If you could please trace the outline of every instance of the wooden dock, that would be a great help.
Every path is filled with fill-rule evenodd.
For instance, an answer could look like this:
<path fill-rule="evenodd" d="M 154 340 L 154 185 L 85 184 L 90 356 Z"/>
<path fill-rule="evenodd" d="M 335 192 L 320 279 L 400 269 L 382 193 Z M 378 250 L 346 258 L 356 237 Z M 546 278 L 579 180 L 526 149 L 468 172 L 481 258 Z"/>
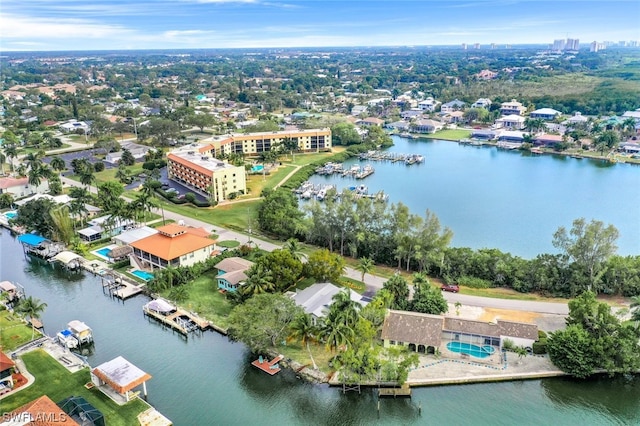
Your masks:
<path fill-rule="evenodd" d="M 381 398 L 387 397 L 391 397 L 395 398 L 398 397 L 411 397 L 411 388 L 406 384 L 399 388 L 393 387 L 395 388 L 378 388 L 378 396 Z"/>
<path fill-rule="evenodd" d="M 274 360 L 269 361 L 261 356 L 256 360 L 251 363 L 254 366 L 265 372 L 270 375 L 274 375 L 278 373 L 281 369 L 278 364 L 284 357 L 283 355 L 279 355 L 273 359 Z"/>
<path fill-rule="evenodd" d="M 119 287 L 113 291 L 113 295 L 123 300 L 134 296 L 143 292 L 143 288 L 146 284 L 135 285 L 128 282 L 124 281 L 119 283 Z"/>
<path fill-rule="evenodd" d="M 178 331 L 186 336 L 190 333 L 197 330 L 205 330 L 211 327 L 210 322 L 196 315 L 181 308 L 176 308 L 176 310 L 166 315 L 150 309 L 145 306 L 143 308 L 144 314 L 157 320 L 167 326 Z"/>

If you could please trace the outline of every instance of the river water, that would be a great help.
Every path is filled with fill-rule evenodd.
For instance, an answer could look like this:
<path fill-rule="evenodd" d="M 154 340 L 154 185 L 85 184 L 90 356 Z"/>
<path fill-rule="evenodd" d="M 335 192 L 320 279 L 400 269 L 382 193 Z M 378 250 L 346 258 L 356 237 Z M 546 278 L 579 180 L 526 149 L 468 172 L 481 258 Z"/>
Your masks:
<path fill-rule="evenodd" d="M 83 320 L 94 330 L 95 346 L 88 358 L 92 367 L 121 355 L 154 377 L 148 383 L 149 401 L 178 426 L 243 425 L 255 424 L 266 425 L 420 425 L 424 424 L 487 425 L 511 424 L 530 425 L 640 425 L 640 380 L 604 379 L 581 382 L 565 379 L 427 388 L 415 389 L 412 400 L 382 400 L 379 419 L 372 390 L 343 395 L 337 388 L 304 383 L 288 370 L 272 377 L 250 366 L 251 356 L 241 344 L 229 342 L 226 337 L 210 331 L 186 339 L 143 316 L 141 307 L 148 299 L 141 295 L 123 302 L 103 294 L 99 279 L 86 272 L 69 273 L 36 259 L 25 258 L 20 244 L 5 230 L 0 230 L 0 280 L 20 282 L 29 294 L 49 304 L 42 317 L 47 335 L 54 335 L 73 319 Z"/>
<path fill-rule="evenodd" d="M 394 136 L 394 146 L 390 148 L 390 152 L 422 154 L 425 158 L 424 164 L 407 166 L 403 163 L 371 162 L 376 172 L 362 181 L 338 176 L 313 176 L 310 180 L 315 183 L 335 184 L 339 189 L 364 183 L 372 194 L 382 189 L 390 198 L 390 202 L 403 202 L 413 213 L 423 215 L 428 208 L 438 216 L 443 226 L 447 226 L 454 231 L 453 246 L 480 248 L 494 248 L 530 259 L 538 254 L 557 252 L 552 245 L 552 235 L 561 225 L 570 228 L 573 220 L 580 217 L 599 220 L 617 227 L 620 233 L 618 253 L 622 255 L 640 255 L 640 166 L 627 164 L 614 164 L 598 160 L 580 159 L 554 155 L 536 155 L 487 147 L 462 146 L 452 142 L 433 140 L 412 140 Z M 345 168 L 353 164 L 368 164 L 357 159 L 352 159 L 345 163 Z"/>

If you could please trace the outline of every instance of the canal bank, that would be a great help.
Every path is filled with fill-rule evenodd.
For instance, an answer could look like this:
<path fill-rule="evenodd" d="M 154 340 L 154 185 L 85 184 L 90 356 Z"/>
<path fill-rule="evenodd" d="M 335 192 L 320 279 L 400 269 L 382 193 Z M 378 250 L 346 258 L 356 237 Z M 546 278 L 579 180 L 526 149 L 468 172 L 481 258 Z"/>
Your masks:
<path fill-rule="evenodd" d="M 23 256 L 19 245 L 8 232 L 2 231 L 0 238 L 0 268 L 3 278 L 23 284 L 28 295 L 36 297 L 49 304 L 42 317 L 46 330 L 51 333 L 63 328 L 72 319 L 81 319 L 94 330 L 95 345 L 84 353 L 92 367 L 121 355 L 154 377 L 148 382 L 149 402 L 177 425 L 226 425 L 259 424 L 265 425 L 368 424 L 394 425 L 399 424 L 466 424 L 459 419 L 477 419 L 480 412 L 483 424 L 517 423 L 522 424 L 582 424 L 586 425 L 631 424 L 640 422 L 640 385 L 638 381 L 611 380 L 577 381 L 566 379 L 553 379 L 458 386 L 415 388 L 410 401 L 391 399 L 383 402 L 379 419 L 376 411 L 377 397 L 373 389 L 363 389 L 362 393 L 342 394 L 341 390 L 324 385 L 313 385 L 297 378 L 294 372 L 286 370 L 270 377 L 249 364 L 256 359 L 241 344 L 230 342 L 226 337 L 210 331 L 186 339 L 143 316 L 142 307 L 150 298 L 140 295 L 123 302 L 103 294 L 99 278 L 86 273 L 75 274 Z M 414 408 L 418 405 L 422 406 L 422 415 Z M 500 403 L 495 403 L 498 394 Z"/>

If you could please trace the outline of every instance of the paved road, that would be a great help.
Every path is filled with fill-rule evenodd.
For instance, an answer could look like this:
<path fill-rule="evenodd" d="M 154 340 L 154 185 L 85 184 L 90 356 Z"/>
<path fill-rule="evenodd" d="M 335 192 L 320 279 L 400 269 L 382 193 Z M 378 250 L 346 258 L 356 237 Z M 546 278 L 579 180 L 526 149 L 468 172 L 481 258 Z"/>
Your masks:
<path fill-rule="evenodd" d="M 568 315 L 568 307 L 567 303 L 527 301 L 490 298 L 445 292 L 444 296 L 447 301 L 452 303 L 459 302 L 463 305 L 525 311 L 550 314 L 563 315 Z M 173 212 L 164 211 L 165 219 L 171 219 L 177 222 L 182 221 L 187 225 L 203 228 L 218 235 L 220 241 L 229 240 L 234 240 L 246 245 L 251 239 L 252 244 L 263 250 L 272 251 L 282 247 L 275 244 L 252 237 L 248 235 L 216 226 L 200 220 L 189 218 Z M 377 275 L 366 274 L 365 281 L 367 292 L 371 295 L 381 289 L 386 279 Z M 347 277 L 360 281 L 362 276 L 360 271 L 347 267 L 345 273 Z M 82 186 L 80 183 L 65 177 L 60 177 L 65 186 Z M 98 192 L 94 186 L 89 189 L 93 193 Z M 155 214 L 162 214 L 158 209 Z"/>

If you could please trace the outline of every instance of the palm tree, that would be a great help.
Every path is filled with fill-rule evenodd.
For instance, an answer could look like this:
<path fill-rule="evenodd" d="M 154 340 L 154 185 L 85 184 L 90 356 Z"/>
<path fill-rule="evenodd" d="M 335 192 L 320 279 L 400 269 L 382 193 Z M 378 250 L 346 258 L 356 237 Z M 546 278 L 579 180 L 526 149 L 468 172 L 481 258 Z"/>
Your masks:
<path fill-rule="evenodd" d="M 300 259 L 305 256 L 304 255 L 301 250 L 301 246 L 298 240 L 294 238 L 289 238 L 285 243 L 283 247 L 285 250 L 289 251 L 294 258 L 298 260 L 302 260 Z"/>
<path fill-rule="evenodd" d="M 5 154 L 10 160 L 10 167 L 11 171 L 14 171 L 14 164 L 13 160 L 17 157 L 18 153 L 17 152 L 17 148 L 15 144 L 10 144 L 5 146 L 4 150 Z"/>
<path fill-rule="evenodd" d="M 62 158 L 58 156 L 55 156 L 51 159 L 50 164 L 51 168 L 56 171 L 62 171 L 66 169 L 66 163 Z"/>
<path fill-rule="evenodd" d="M 338 348 L 342 346 L 347 345 L 351 342 L 355 334 L 353 328 L 336 319 L 327 318 L 323 323 L 321 329 L 321 334 L 327 348 L 333 352 Z"/>
<path fill-rule="evenodd" d="M 0 174 L 4 175 L 4 164 L 7 158 L 5 154 L 2 152 L 0 152 Z"/>
<path fill-rule="evenodd" d="M 43 170 L 41 166 L 32 166 L 29 171 L 28 174 L 28 181 L 29 185 L 31 185 L 37 188 L 41 184 L 43 176 Z"/>
<path fill-rule="evenodd" d="M 314 323 L 310 314 L 302 313 L 290 324 L 290 333 L 289 337 L 295 339 L 300 340 L 306 347 L 312 362 L 314 370 L 318 368 L 311 352 L 309 343 L 317 340 L 318 328 Z"/>
<path fill-rule="evenodd" d="M 240 289 L 243 296 L 252 296 L 258 294 L 272 292 L 275 288 L 272 275 L 270 271 L 266 270 L 262 264 L 257 263 L 246 272 L 248 277 L 244 285 Z"/>
<path fill-rule="evenodd" d="M 38 299 L 30 296 L 20 300 L 20 301 L 16 307 L 16 311 L 20 313 L 24 316 L 28 317 L 31 322 L 32 328 L 32 339 L 34 338 L 35 332 L 35 327 L 32 320 L 40 318 L 41 315 L 47 306 L 47 303 L 42 302 Z"/>
<path fill-rule="evenodd" d="M 366 274 L 371 272 L 373 270 L 374 264 L 373 260 L 367 257 L 362 257 L 364 258 L 360 258 L 357 268 L 361 273 L 361 280 L 364 285 L 364 279 Z"/>

